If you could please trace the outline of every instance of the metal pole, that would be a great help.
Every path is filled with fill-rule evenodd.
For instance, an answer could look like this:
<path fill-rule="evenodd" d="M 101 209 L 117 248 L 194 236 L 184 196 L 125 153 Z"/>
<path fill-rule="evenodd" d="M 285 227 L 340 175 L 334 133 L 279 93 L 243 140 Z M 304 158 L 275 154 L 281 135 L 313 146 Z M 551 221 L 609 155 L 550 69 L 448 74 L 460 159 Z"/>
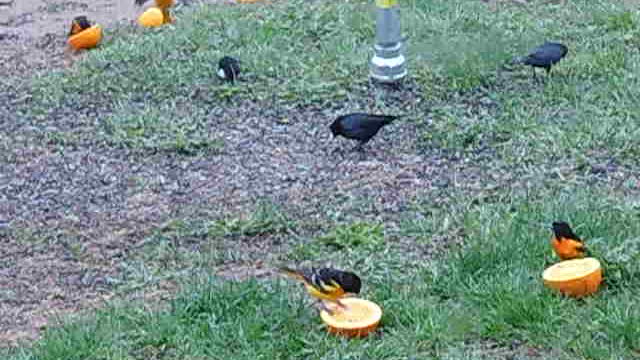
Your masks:
<path fill-rule="evenodd" d="M 383 82 L 391 83 L 402 79 L 407 75 L 406 64 L 404 53 L 404 40 L 401 35 L 400 18 L 400 12 L 397 4 L 397 0 L 376 0 L 376 42 L 374 46 L 374 55 L 370 63 L 370 76 L 374 79 Z"/>

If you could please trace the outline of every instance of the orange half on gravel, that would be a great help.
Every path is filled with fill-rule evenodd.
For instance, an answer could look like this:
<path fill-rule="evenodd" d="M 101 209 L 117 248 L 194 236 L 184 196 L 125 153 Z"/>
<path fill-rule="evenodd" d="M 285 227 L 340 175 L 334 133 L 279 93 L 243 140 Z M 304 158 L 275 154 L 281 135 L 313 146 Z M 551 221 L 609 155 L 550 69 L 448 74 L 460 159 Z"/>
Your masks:
<path fill-rule="evenodd" d="M 331 315 L 325 311 L 320 312 L 321 318 L 326 325 L 329 332 L 349 337 L 363 337 L 376 330 L 381 319 L 382 311 L 378 305 L 370 301 L 356 298 L 347 298 L 339 300 L 346 306 L 346 309 L 336 307 L 332 309 L 333 314 Z"/>
<path fill-rule="evenodd" d="M 579 297 L 592 294 L 597 291 L 602 280 L 602 269 L 599 261 L 594 258 L 583 258 L 564 261 L 558 263 L 546 269 L 543 273 L 544 284 L 548 287 L 559 291 L 564 294 L 570 296 Z"/>
<path fill-rule="evenodd" d="M 138 23 L 145 27 L 155 27 L 163 25 L 164 21 L 164 15 L 161 9 L 157 7 L 151 7 L 141 14 L 138 18 Z"/>
<path fill-rule="evenodd" d="M 82 49 L 88 49 L 96 47 L 102 38 L 102 28 L 98 25 L 94 25 L 80 32 L 73 35 L 68 38 L 68 44 L 72 47 L 77 50 Z"/>

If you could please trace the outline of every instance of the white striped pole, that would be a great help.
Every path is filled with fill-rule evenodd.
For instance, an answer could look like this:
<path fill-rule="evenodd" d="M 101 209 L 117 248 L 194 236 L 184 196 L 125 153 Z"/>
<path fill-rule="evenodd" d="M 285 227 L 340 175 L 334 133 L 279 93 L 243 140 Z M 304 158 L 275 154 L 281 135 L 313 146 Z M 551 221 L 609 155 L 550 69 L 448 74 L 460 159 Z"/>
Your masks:
<path fill-rule="evenodd" d="M 396 0 L 376 0 L 376 42 L 374 46 L 374 55 L 370 63 L 370 77 L 381 82 L 392 83 L 400 80 L 407 75 L 406 64 L 406 60 L 404 56 L 404 40 L 401 35 L 400 16 L 399 7 Z"/>

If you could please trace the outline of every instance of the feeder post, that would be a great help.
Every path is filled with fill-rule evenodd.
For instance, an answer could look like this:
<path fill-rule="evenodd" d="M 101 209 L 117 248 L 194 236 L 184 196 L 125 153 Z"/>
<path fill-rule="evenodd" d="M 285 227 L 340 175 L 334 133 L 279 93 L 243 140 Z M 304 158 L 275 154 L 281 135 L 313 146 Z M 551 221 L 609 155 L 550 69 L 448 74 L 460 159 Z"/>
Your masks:
<path fill-rule="evenodd" d="M 400 16 L 400 11 L 396 0 L 376 0 L 376 37 L 374 47 L 374 55 L 370 62 L 370 77 L 381 82 L 392 83 L 399 81 L 407 75 L 406 64 L 404 53 L 404 40 L 401 35 Z"/>

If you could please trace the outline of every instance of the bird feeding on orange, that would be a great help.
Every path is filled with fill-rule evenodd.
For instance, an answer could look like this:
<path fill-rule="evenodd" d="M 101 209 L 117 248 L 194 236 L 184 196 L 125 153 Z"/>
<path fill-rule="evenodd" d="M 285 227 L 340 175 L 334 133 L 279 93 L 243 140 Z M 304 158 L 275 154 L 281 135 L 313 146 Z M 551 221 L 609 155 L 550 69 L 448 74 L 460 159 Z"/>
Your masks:
<path fill-rule="evenodd" d="M 77 16 L 72 21 L 71 27 L 68 36 L 67 43 L 75 50 L 95 48 L 98 45 L 102 38 L 102 28 L 97 24 L 92 26 L 86 16 Z"/>
<path fill-rule="evenodd" d="M 579 238 L 572 230 L 567 222 L 557 221 L 552 223 L 552 227 L 553 235 L 551 239 L 551 244 L 556 255 L 562 260 L 567 260 L 579 258 L 584 258 L 587 253 L 587 250 L 582 239 Z"/>
<path fill-rule="evenodd" d="M 72 23 L 70 31 L 68 35 L 69 36 L 75 35 L 76 34 L 91 27 L 91 25 L 89 21 L 86 16 L 76 16 L 72 21 Z"/>
<path fill-rule="evenodd" d="M 297 280 L 302 282 L 310 295 L 319 300 L 323 309 L 330 314 L 334 312 L 323 302 L 325 301 L 336 304 L 339 307 L 343 309 L 347 307 L 339 300 L 345 297 L 359 293 L 361 289 L 361 279 L 354 273 L 331 268 L 313 268 L 295 270 L 287 267 L 281 267 L 279 270 L 284 274 Z"/>

